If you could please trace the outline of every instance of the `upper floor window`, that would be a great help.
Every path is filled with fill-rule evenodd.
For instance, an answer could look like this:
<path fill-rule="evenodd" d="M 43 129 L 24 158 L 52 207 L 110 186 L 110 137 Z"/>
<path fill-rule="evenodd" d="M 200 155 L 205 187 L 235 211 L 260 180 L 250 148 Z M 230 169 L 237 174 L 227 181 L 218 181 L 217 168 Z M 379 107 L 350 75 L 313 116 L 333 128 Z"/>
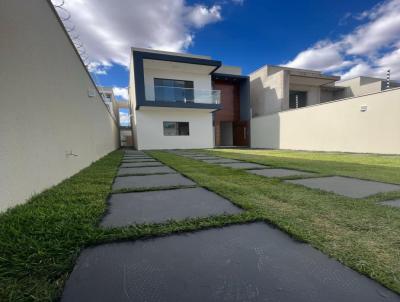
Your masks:
<path fill-rule="evenodd" d="M 194 89 L 193 91 L 194 86 L 193 81 L 166 79 L 154 78 L 155 99 L 156 101 L 177 102 L 194 102 Z"/>

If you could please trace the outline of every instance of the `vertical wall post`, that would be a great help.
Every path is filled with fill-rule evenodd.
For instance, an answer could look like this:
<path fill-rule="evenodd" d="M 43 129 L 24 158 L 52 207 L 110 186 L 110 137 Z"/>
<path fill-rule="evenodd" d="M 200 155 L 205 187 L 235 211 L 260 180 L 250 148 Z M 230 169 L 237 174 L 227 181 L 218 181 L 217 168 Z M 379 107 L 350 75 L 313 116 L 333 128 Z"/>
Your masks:
<path fill-rule="evenodd" d="M 386 85 L 386 89 L 389 89 L 390 87 L 390 69 L 387 70 Z"/>

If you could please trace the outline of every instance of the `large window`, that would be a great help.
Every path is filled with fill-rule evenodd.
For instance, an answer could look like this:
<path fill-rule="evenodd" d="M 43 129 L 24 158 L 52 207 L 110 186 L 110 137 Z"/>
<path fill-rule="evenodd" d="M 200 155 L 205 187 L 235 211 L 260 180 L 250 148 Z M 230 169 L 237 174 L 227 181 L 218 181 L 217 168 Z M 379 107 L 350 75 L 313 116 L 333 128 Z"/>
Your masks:
<path fill-rule="evenodd" d="M 193 81 L 176 80 L 155 78 L 154 80 L 155 94 L 155 101 L 176 102 L 193 102 L 194 98 Z"/>
<path fill-rule="evenodd" d="M 175 122 L 165 121 L 164 120 L 163 125 L 164 136 L 189 136 L 189 122 Z"/>

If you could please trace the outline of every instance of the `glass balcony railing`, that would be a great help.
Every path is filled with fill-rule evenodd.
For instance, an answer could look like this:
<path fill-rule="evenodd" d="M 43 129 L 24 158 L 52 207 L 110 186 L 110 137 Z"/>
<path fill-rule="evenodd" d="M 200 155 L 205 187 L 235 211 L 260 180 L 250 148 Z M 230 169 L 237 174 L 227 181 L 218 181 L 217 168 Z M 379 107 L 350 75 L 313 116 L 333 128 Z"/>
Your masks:
<path fill-rule="evenodd" d="M 164 86 L 154 86 L 154 95 L 146 95 L 146 100 L 150 101 L 165 102 L 178 102 L 187 103 L 210 104 L 220 104 L 220 97 L 221 93 L 220 90 L 205 90 L 189 88 L 174 87 Z"/>

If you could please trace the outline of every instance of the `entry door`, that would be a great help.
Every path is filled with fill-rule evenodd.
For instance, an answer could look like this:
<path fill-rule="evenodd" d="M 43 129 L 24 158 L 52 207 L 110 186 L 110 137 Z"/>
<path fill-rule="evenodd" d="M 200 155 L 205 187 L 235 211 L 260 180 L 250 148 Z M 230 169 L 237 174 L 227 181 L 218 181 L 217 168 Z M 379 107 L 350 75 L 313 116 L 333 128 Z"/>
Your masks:
<path fill-rule="evenodd" d="M 234 122 L 233 125 L 233 142 L 235 146 L 248 146 L 248 131 L 247 122 Z"/>

